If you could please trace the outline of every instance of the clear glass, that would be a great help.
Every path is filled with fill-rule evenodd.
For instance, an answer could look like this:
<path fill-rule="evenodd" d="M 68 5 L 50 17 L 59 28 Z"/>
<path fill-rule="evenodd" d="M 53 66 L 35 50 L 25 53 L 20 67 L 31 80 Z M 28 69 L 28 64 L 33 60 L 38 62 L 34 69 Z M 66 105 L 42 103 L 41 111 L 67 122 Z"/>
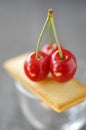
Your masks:
<path fill-rule="evenodd" d="M 85 101 L 82 103 L 64 112 L 60 113 L 54 111 L 45 104 L 38 98 L 29 91 L 23 87 L 20 83 L 16 82 L 15 81 L 16 88 L 18 89 L 16 89 L 18 93 L 20 105 L 20 107 L 23 113 L 26 118 L 31 124 L 35 129 L 40 130 L 79 130 L 84 124 L 85 126 L 86 120 L 86 103 Z M 86 84 L 86 61 L 84 60 L 78 60 L 78 69 L 76 74 L 75 77 L 76 78 L 81 81 L 81 82 Z"/>

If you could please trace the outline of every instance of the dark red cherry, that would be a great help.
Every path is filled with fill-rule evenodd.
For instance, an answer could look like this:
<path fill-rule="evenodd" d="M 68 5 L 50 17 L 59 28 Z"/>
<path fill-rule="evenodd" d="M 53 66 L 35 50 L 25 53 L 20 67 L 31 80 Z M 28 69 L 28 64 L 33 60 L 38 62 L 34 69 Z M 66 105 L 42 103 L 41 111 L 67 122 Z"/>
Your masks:
<path fill-rule="evenodd" d="M 27 59 L 25 60 L 24 67 L 25 74 L 26 74 L 28 78 L 34 81 L 40 81 L 44 79 L 45 79 L 48 74 L 49 70 L 49 56 L 44 53 L 40 51 L 39 52 L 39 58 L 36 58 L 36 52 L 34 52 L 28 55 Z"/>
<path fill-rule="evenodd" d="M 77 65 L 76 60 L 73 54 L 69 51 L 65 49 L 62 49 L 63 56 L 64 56 L 62 60 L 59 55 L 59 51 L 55 51 L 52 55 L 50 61 L 50 70 L 54 79 L 60 82 L 64 82 L 70 80 L 72 78 L 73 78 L 74 75 L 76 71 L 77 67 Z"/>

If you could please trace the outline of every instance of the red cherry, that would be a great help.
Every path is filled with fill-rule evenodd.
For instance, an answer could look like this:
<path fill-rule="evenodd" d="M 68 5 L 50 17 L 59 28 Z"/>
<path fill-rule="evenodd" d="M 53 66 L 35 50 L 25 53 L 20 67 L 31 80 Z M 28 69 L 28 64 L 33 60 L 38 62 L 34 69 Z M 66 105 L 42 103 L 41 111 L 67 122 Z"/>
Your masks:
<path fill-rule="evenodd" d="M 62 49 L 63 55 L 64 57 L 65 58 L 61 59 L 60 60 L 59 51 L 54 52 L 51 57 L 50 62 L 50 70 L 54 79 L 60 82 L 64 82 L 70 80 L 72 78 L 73 78 L 74 75 L 76 71 L 77 67 L 76 59 L 75 58 L 73 54 L 69 51 L 65 49 Z"/>
<path fill-rule="evenodd" d="M 48 56 L 44 53 L 40 51 L 39 52 L 39 58 L 36 58 L 36 52 L 34 52 L 30 54 L 29 55 L 26 60 L 24 64 L 24 69 L 25 73 L 29 79 L 33 80 L 34 81 L 40 81 L 46 78 L 47 75 L 49 71 L 49 56 Z"/>
<path fill-rule="evenodd" d="M 48 44 L 44 45 L 43 49 L 42 47 L 42 51 L 48 55 L 49 56 L 51 56 L 53 52 L 56 52 L 54 51 L 58 50 L 57 44 L 53 43 L 51 47 L 51 44 Z"/>

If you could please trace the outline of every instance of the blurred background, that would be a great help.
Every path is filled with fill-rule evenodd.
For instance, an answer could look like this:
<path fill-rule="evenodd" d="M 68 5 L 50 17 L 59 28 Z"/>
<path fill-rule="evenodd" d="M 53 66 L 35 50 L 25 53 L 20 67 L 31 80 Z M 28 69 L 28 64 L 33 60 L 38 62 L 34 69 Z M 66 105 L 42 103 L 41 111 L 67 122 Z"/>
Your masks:
<path fill-rule="evenodd" d="M 84 0 L 0 0 L 0 130 L 35 130 L 26 120 L 23 116 L 22 112 L 20 110 L 19 105 L 15 91 L 15 88 L 13 80 L 5 71 L 2 67 L 2 65 L 5 60 L 31 50 L 35 50 L 36 45 L 39 35 L 44 23 L 47 16 L 47 12 L 49 8 L 53 8 L 54 12 L 56 29 L 60 40 L 63 46 L 72 51 L 76 56 L 78 58 L 86 59 L 86 1 Z M 42 45 L 45 44 L 48 40 L 46 34 L 42 40 Z M 85 125 L 82 129 L 82 130 L 86 130 L 86 126 Z"/>

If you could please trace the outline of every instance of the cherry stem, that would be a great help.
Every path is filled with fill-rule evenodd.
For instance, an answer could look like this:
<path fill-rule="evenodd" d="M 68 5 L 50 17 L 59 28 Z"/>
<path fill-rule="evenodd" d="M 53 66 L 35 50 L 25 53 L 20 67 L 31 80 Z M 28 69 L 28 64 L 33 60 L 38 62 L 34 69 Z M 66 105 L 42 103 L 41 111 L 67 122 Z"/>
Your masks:
<path fill-rule="evenodd" d="M 51 21 L 49 21 L 49 36 L 50 48 L 52 48 L 52 28 Z"/>
<path fill-rule="evenodd" d="M 52 28 L 54 35 L 58 48 L 60 56 L 60 59 L 63 59 L 64 58 L 60 44 L 57 34 L 55 27 L 53 15 L 52 16 L 50 19 L 52 27 Z"/>
<path fill-rule="evenodd" d="M 51 24 L 49 26 L 49 30 L 50 34 L 49 32 L 50 38 L 50 42 L 52 48 L 52 42 L 51 44 L 52 40 L 52 29 L 54 34 L 54 35 L 58 48 L 60 56 L 60 59 L 63 59 L 64 58 L 61 47 L 60 46 L 59 40 L 56 32 L 54 21 L 53 14 L 53 10 L 51 9 L 48 10 L 48 15 L 44 25 L 42 29 L 37 43 L 36 52 L 36 58 L 39 58 L 39 49 L 42 38 L 45 30 L 48 23 Z"/>
<path fill-rule="evenodd" d="M 36 52 L 36 58 L 39 58 L 39 49 L 42 38 L 45 30 L 50 18 L 48 16 L 47 18 L 44 25 L 42 29 L 37 43 Z"/>

